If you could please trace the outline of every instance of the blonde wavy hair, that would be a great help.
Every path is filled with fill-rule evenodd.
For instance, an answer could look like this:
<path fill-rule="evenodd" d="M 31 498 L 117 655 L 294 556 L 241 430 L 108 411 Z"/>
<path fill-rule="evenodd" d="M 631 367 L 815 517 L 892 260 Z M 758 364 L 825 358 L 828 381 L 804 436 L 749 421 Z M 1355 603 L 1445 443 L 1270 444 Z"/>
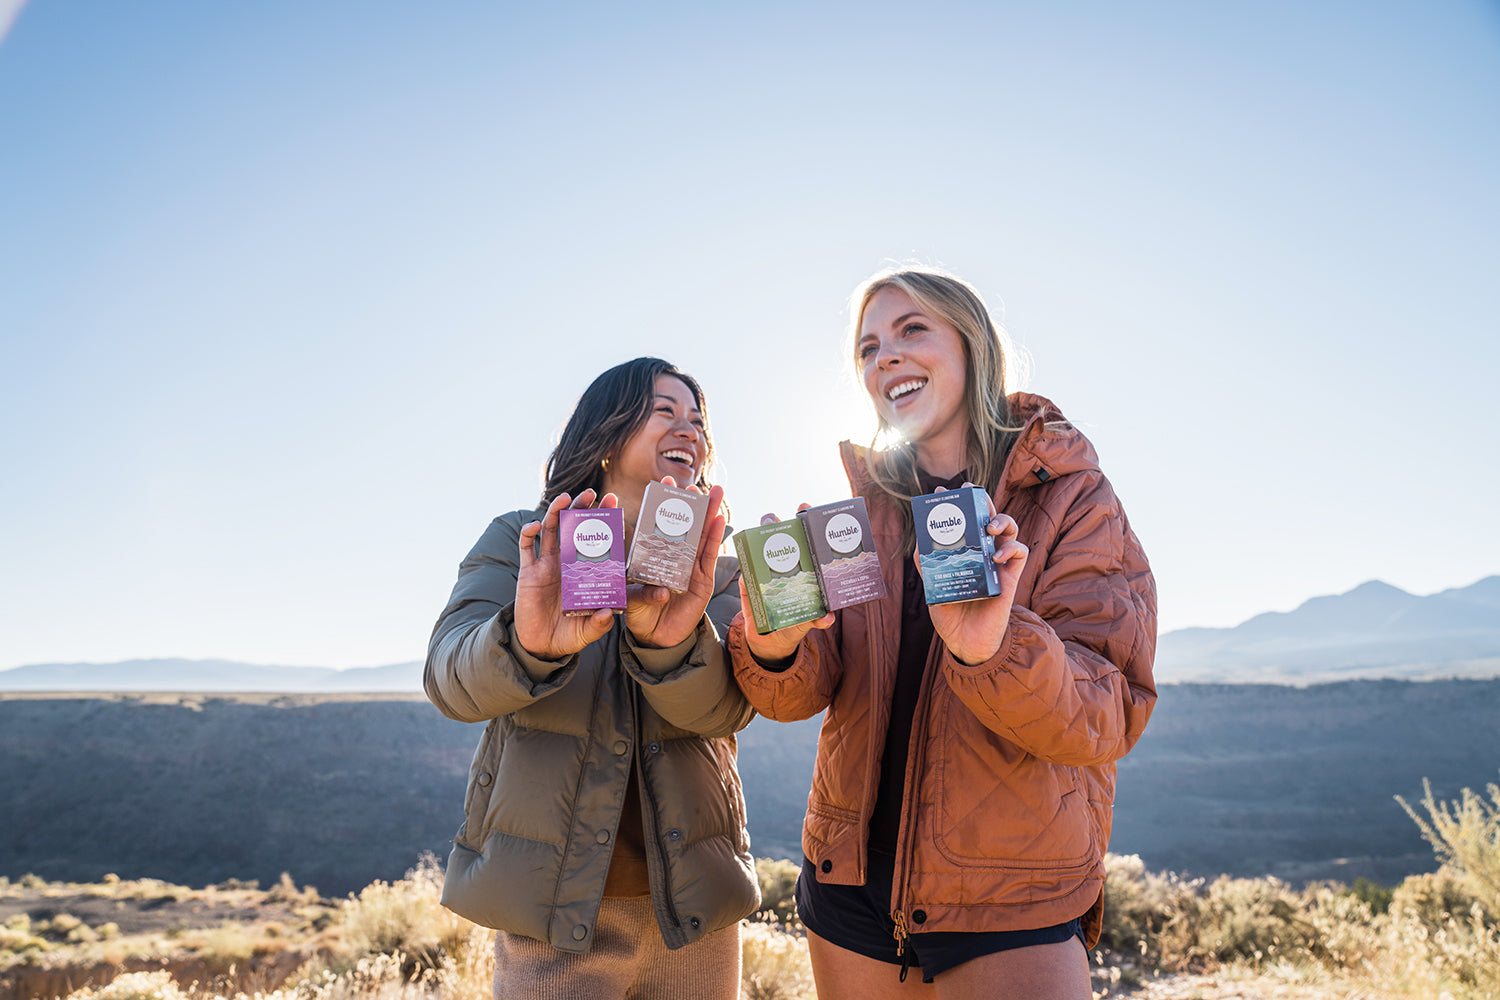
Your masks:
<path fill-rule="evenodd" d="M 906 292 L 922 311 L 944 321 L 958 332 L 964 345 L 966 365 L 965 398 L 968 420 L 968 478 L 993 493 L 997 488 L 1009 451 L 1021 427 L 1013 426 L 1007 394 L 1019 385 L 1021 362 L 1003 329 L 994 322 L 980 293 L 967 282 L 940 269 L 917 266 L 897 266 L 883 269 L 862 282 L 850 296 L 851 353 L 856 373 L 862 372 L 858 343 L 864 315 L 874 295 L 888 287 Z M 879 448 L 898 435 L 877 410 L 878 430 L 872 442 L 869 467 L 874 484 L 900 502 L 906 526 L 905 537 L 908 552 L 914 543 L 909 499 L 920 494 L 915 449 L 903 440 Z"/>

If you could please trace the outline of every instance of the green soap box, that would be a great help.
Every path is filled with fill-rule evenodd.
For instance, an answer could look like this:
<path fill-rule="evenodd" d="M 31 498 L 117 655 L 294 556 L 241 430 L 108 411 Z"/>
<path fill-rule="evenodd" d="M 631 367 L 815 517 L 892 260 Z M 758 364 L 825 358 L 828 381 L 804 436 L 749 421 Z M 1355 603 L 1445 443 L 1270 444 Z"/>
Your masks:
<path fill-rule="evenodd" d="M 763 634 L 822 617 L 826 611 L 811 552 L 801 519 L 793 518 L 749 528 L 734 535 L 734 541 L 757 632 Z"/>

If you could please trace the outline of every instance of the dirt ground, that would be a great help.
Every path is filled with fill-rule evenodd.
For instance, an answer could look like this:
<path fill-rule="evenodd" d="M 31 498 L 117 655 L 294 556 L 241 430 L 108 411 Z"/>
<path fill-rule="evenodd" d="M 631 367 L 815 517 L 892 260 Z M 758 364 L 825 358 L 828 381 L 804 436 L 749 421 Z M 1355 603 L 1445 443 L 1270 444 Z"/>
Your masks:
<path fill-rule="evenodd" d="M 1263 976 L 1244 978 L 1207 975 L 1175 975 L 1145 984 L 1133 991 L 1111 992 L 1104 995 L 1125 997 L 1131 1000 L 1383 1000 L 1384 995 L 1361 988 L 1329 983 L 1289 983 Z"/>
<path fill-rule="evenodd" d="M 28 913 L 33 924 L 63 914 L 69 914 L 96 928 L 107 922 L 114 922 L 122 935 L 146 934 L 174 929 L 186 929 L 217 926 L 226 921 L 249 923 L 256 922 L 289 921 L 293 916 L 288 908 L 276 904 L 258 903 L 242 905 L 198 899 L 177 900 L 170 897 L 143 899 L 113 899 L 82 893 L 50 896 L 39 892 L 11 889 L 12 894 L 0 898 L 0 924 L 16 914 Z"/>

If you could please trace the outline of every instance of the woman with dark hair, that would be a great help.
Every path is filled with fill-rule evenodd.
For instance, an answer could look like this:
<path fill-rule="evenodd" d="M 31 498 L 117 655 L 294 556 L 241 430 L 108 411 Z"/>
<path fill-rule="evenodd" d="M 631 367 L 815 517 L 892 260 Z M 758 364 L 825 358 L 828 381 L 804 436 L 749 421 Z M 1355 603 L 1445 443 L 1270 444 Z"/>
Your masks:
<path fill-rule="evenodd" d="M 820 1000 L 926 997 L 1086 1000 L 1092 995 L 1086 953 L 1100 935 L 1104 853 L 1109 838 L 1116 763 L 1139 739 L 1154 706 L 1155 585 L 1145 556 L 1090 442 L 1046 398 L 1007 390 L 1007 345 L 977 292 L 959 278 L 934 270 L 907 268 L 880 272 L 857 289 L 851 304 L 854 363 L 879 417 L 878 448 L 842 447 L 851 488 L 867 502 L 873 541 L 883 564 L 887 596 L 763 636 L 737 620 L 727 638 L 737 679 L 758 711 L 784 722 L 825 712 L 803 834 L 805 861 L 796 890 Z M 913 497 L 969 484 L 983 486 L 992 500 L 984 530 L 993 536 L 999 596 L 928 605 L 914 547 Z"/>
<path fill-rule="evenodd" d="M 450 719 L 488 723 L 471 767 L 463 825 L 454 839 L 442 901 L 457 913 L 496 930 L 496 998 L 635 997 L 659 1000 L 738 997 L 740 973 L 739 921 L 758 906 L 759 896 L 736 765 L 734 736 L 754 714 L 732 678 L 720 639 L 738 608 L 736 560 L 716 555 L 726 531 L 721 489 L 706 478 L 713 454 L 704 398 L 696 382 L 660 358 L 640 358 L 605 371 L 584 391 L 549 461 L 540 505 L 496 518 L 461 565 L 456 585 L 431 637 L 424 675 L 427 696 Z M 687 590 L 632 585 L 624 612 L 565 615 L 561 608 L 558 516 L 565 507 L 620 506 L 629 536 L 649 481 L 680 483 L 709 496 L 702 541 Z"/>

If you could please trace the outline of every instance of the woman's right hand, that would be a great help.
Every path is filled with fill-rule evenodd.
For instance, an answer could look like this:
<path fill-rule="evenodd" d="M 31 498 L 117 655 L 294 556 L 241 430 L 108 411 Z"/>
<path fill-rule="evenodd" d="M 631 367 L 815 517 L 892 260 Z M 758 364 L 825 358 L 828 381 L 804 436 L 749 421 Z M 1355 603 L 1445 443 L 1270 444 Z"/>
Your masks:
<path fill-rule="evenodd" d="M 519 571 L 514 608 L 515 635 L 525 650 L 541 660 L 563 660 L 609 632 L 615 614 L 609 609 L 596 610 L 590 615 L 564 615 L 561 606 L 561 565 L 559 531 L 559 512 L 565 508 L 590 508 L 594 506 L 595 490 L 587 489 L 574 500 L 565 492 L 550 503 L 542 520 L 530 522 L 521 528 L 519 542 Z M 613 507 L 619 504 L 614 494 L 605 494 L 598 506 Z M 534 550 L 538 534 L 541 538 L 539 554 Z"/>
<path fill-rule="evenodd" d="M 762 636 L 756 630 L 753 613 L 743 575 L 739 582 L 746 642 L 752 654 L 761 665 L 771 667 L 785 667 L 791 663 L 804 637 L 812 629 L 827 629 L 835 622 L 835 616 L 831 612 L 818 619 L 789 626 Z M 780 520 L 775 515 L 767 514 L 761 520 L 762 524 Z M 797 508 L 798 512 L 809 509 L 810 504 L 802 503 Z"/>

